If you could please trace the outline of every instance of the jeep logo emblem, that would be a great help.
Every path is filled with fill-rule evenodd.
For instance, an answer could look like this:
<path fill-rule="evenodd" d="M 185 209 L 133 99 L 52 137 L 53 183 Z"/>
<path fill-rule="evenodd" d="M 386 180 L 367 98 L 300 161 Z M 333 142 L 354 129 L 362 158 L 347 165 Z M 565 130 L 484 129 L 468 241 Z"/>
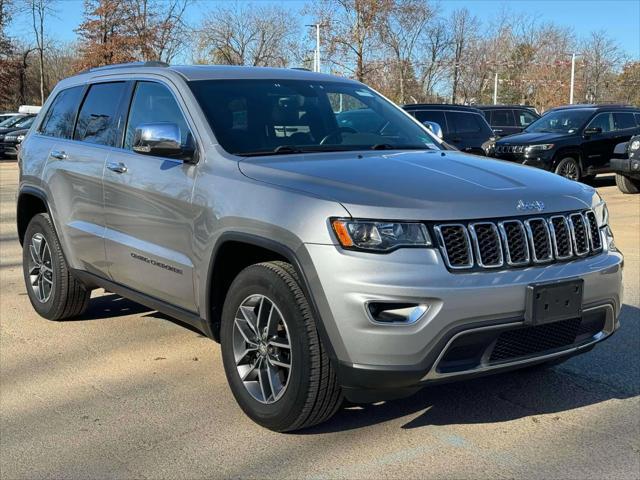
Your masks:
<path fill-rule="evenodd" d="M 545 207 L 543 202 L 538 200 L 530 201 L 519 200 L 516 205 L 516 209 L 520 211 L 539 211 L 537 212 L 543 211 Z"/>

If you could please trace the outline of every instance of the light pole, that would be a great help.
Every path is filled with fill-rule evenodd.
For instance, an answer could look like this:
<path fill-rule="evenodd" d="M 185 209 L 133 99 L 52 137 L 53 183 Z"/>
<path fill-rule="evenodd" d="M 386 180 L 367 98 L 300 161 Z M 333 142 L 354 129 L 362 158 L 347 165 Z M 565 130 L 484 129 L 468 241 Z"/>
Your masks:
<path fill-rule="evenodd" d="M 320 28 L 321 24 L 317 23 L 318 24 L 308 24 L 304 26 L 311 27 L 315 27 L 316 31 L 316 47 L 314 53 L 314 65 L 313 69 L 316 73 L 321 71 L 320 48 Z"/>
<path fill-rule="evenodd" d="M 576 56 L 578 56 L 581 54 L 573 53 L 570 55 L 572 56 L 571 63 L 571 70 L 570 91 L 570 95 L 569 104 L 573 104 L 574 96 L 574 90 L 575 68 L 575 62 Z"/>

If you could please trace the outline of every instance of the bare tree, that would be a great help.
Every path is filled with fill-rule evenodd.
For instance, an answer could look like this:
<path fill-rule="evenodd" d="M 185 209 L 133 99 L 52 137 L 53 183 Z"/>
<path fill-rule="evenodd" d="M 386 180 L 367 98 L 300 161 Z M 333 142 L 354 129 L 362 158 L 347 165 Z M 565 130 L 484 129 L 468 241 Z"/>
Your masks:
<path fill-rule="evenodd" d="M 198 35 L 199 62 L 212 61 L 219 63 L 234 65 L 275 66 L 285 66 L 289 64 L 295 38 L 298 33 L 298 28 L 291 20 L 290 12 L 282 7 L 274 6 L 265 6 L 241 5 L 236 3 L 231 7 L 222 7 L 210 12 L 201 23 Z"/>
<path fill-rule="evenodd" d="M 432 100 L 436 97 L 435 90 L 436 86 L 443 78 L 448 68 L 446 56 L 448 52 L 451 40 L 447 23 L 442 19 L 436 18 L 428 24 L 422 43 L 421 52 L 421 57 L 416 63 L 416 69 L 421 90 L 428 100 Z"/>
<path fill-rule="evenodd" d="M 453 103 L 458 102 L 458 91 L 461 73 L 463 66 L 464 57 L 470 45 L 476 38 L 478 34 L 479 24 L 479 20 L 468 11 L 465 7 L 454 11 L 451 16 L 452 40 L 452 48 L 453 52 L 452 59 L 452 93 L 451 98 Z"/>
<path fill-rule="evenodd" d="M 406 102 L 406 85 L 409 80 L 409 75 L 414 76 L 414 67 L 418 56 L 422 38 L 428 23 L 434 17 L 435 12 L 425 0 L 394 0 L 381 22 L 380 34 L 383 45 L 387 48 L 393 57 L 398 75 L 399 94 L 398 99 L 401 104 Z"/>
<path fill-rule="evenodd" d="M 39 65 L 40 98 L 41 106 L 45 102 L 45 67 L 44 63 L 45 49 L 45 19 L 54 13 L 55 0 L 25 0 L 30 14 L 33 31 L 35 37 L 36 47 L 38 55 Z"/>
<path fill-rule="evenodd" d="M 378 66 L 375 62 L 380 44 L 380 36 L 378 32 L 384 17 L 389 11 L 392 4 L 392 0 L 321 0 L 314 5 L 315 13 L 315 22 L 322 24 L 326 43 L 325 53 L 330 63 L 341 73 L 353 76 L 360 81 L 366 81 L 369 73 Z"/>
<path fill-rule="evenodd" d="M 616 42 L 603 31 L 591 32 L 590 36 L 583 45 L 583 59 L 585 66 L 583 72 L 583 76 L 586 96 L 590 102 L 596 102 L 606 99 L 607 92 L 614 83 L 614 78 L 615 69 L 623 64 L 625 58 Z"/>

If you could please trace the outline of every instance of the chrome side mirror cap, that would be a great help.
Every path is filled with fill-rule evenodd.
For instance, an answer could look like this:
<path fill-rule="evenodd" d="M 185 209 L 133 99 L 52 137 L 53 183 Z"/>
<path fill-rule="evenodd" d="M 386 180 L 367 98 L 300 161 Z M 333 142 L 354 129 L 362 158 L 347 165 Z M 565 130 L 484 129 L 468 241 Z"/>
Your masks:
<path fill-rule="evenodd" d="M 426 127 L 440 139 L 444 138 L 443 137 L 443 132 L 441 127 L 437 122 L 429 121 L 424 121 L 423 124 Z"/>
<path fill-rule="evenodd" d="M 195 150 L 194 146 L 186 146 L 181 144 L 181 133 L 178 125 L 170 122 L 157 122 L 138 125 L 135 129 L 132 150 L 140 154 L 179 159 L 188 162 L 193 161 Z"/>

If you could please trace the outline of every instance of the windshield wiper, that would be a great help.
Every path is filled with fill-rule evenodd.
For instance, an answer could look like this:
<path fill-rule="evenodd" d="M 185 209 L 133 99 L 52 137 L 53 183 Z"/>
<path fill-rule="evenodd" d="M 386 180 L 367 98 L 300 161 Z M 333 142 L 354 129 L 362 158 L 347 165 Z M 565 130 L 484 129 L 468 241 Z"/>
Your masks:
<path fill-rule="evenodd" d="M 293 154 L 309 153 L 326 152 L 337 152 L 350 150 L 345 148 L 341 148 L 333 146 L 313 145 L 302 147 L 294 145 L 281 145 L 269 151 L 238 152 L 234 152 L 234 155 L 242 156 L 246 157 Z"/>
<path fill-rule="evenodd" d="M 431 150 L 431 148 L 425 145 L 394 145 L 385 143 L 383 144 L 376 144 L 370 147 L 371 150 Z"/>

